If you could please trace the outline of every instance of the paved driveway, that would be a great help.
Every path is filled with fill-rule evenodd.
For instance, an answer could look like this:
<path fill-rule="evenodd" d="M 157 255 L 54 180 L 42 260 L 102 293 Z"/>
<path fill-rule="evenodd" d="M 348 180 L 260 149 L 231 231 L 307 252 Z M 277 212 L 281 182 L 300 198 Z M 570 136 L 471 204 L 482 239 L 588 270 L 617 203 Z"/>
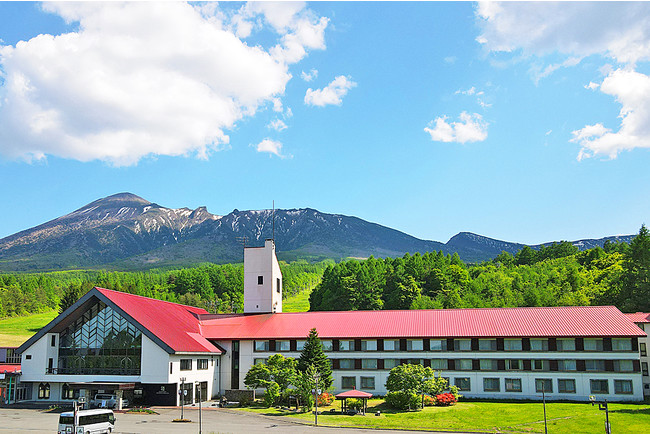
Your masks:
<path fill-rule="evenodd" d="M 347 431 L 352 431 L 356 433 L 409 433 L 409 431 L 383 431 L 360 429 L 348 429 L 317 427 L 290 422 L 282 418 L 265 416 L 232 410 L 212 409 L 207 409 L 202 412 L 203 425 L 202 433 L 290 433 L 341 434 Z M 157 408 L 159 415 L 117 414 L 116 433 L 128 434 L 133 433 L 159 433 L 163 434 L 190 433 L 198 433 L 198 409 L 185 409 L 184 416 L 194 422 L 190 423 L 171 423 L 172 419 L 180 417 L 180 410 L 171 408 Z M 9 433 L 52 433 L 56 432 L 59 414 L 43 412 L 39 410 L 13 409 L 0 409 L 0 434 Z"/>

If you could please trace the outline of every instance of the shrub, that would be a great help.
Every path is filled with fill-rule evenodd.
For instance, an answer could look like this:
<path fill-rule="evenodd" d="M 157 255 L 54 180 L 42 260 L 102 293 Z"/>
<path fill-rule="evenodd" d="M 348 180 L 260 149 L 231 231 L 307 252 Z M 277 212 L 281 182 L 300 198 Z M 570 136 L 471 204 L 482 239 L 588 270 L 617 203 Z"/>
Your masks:
<path fill-rule="evenodd" d="M 387 404 L 392 407 L 399 410 L 403 410 L 419 408 L 420 404 L 420 397 L 416 394 L 407 392 L 399 391 L 388 392 L 385 399 Z"/>
<path fill-rule="evenodd" d="M 324 392 L 318 396 L 318 405 L 321 406 L 327 406 L 331 405 L 334 401 L 335 400 L 335 396 L 334 395 L 327 392 Z"/>
<path fill-rule="evenodd" d="M 450 393 L 444 393 L 436 396 L 436 405 L 441 406 L 450 406 L 455 404 L 457 400 L 454 394 Z"/>
<path fill-rule="evenodd" d="M 358 411 L 362 409 L 363 409 L 363 400 L 359 399 L 350 398 L 348 399 L 347 400 L 347 407 L 354 410 Z"/>
<path fill-rule="evenodd" d="M 268 387 L 266 392 L 264 396 L 264 403 L 268 408 L 275 404 L 280 396 L 280 387 L 276 382 L 271 382 Z"/>
<path fill-rule="evenodd" d="M 437 399 L 428 395 L 425 395 L 424 398 L 424 406 L 435 406 L 437 401 L 435 400 Z"/>

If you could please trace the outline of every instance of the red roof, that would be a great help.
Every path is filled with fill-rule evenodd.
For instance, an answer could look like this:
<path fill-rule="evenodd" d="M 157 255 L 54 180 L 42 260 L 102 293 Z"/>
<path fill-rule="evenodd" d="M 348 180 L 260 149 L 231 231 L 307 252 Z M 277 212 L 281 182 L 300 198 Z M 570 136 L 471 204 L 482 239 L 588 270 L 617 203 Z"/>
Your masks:
<path fill-rule="evenodd" d="M 239 339 L 301 339 L 307 336 L 311 328 L 316 328 L 321 338 L 352 338 L 489 337 L 633 336 L 645 336 L 644 332 L 614 306 L 585 306 L 581 307 L 542 307 L 434 310 L 390 310 L 286 313 L 248 315 L 201 320 L 201 334 L 207 338 L 216 340 Z"/>
<path fill-rule="evenodd" d="M 624 314 L 635 323 L 650 323 L 650 313 L 637 312 L 635 313 L 630 313 Z"/>
<path fill-rule="evenodd" d="M 20 373 L 21 371 L 21 365 L 19 364 L 0 364 L 0 374 L 13 373 Z"/>
<path fill-rule="evenodd" d="M 334 396 L 338 399 L 349 398 L 356 398 L 358 399 L 369 398 L 373 396 L 371 393 L 365 392 L 359 390 L 353 389 L 354 390 L 349 390 L 345 392 L 340 393 Z"/>
<path fill-rule="evenodd" d="M 221 353 L 221 351 L 200 334 L 198 315 L 208 313 L 203 309 L 164 301 L 106 289 L 100 288 L 95 288 L 141 325 L 176 352 L 202 352 Z"/>

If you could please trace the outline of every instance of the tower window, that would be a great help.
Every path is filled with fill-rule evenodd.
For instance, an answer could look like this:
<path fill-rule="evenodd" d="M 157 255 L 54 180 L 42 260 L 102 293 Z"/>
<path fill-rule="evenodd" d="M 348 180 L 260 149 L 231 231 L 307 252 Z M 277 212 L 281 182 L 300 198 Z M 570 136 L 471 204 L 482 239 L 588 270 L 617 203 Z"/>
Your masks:
<path fill-rule="evenodd" d="M 276 289 L 277 293 L 281 293 L 281 282 L 280 278 L 277 278 L 276 281 Z"/>
<path fill-rule="evenodd" d="M 258 285 L 263 285 L 264 281 L 263 276 L 259 275 L 261 276 L 258 276 Z"/>

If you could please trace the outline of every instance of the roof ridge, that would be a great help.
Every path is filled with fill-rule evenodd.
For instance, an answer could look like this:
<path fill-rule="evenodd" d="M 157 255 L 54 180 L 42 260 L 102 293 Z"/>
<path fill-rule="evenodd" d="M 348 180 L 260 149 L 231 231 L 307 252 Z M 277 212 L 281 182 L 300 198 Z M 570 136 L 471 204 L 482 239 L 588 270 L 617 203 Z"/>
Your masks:
<path fill-rule="evenodd" d="M 157 302 L 165 303 L 188 308 L 199 309 L 208 312 L 204 309 L 199 307 L 194 306 L 186 305 L 165 300 L 158 299 L 156 298 L 143 296 L 122 291 L 114 290 L 97 286 L 93 287 L 101 292 L 104 291 L 108 291 L 114 293 L 127 294 L 125 295 L 142 298 L 149 300 L 153 300 Z"/>

